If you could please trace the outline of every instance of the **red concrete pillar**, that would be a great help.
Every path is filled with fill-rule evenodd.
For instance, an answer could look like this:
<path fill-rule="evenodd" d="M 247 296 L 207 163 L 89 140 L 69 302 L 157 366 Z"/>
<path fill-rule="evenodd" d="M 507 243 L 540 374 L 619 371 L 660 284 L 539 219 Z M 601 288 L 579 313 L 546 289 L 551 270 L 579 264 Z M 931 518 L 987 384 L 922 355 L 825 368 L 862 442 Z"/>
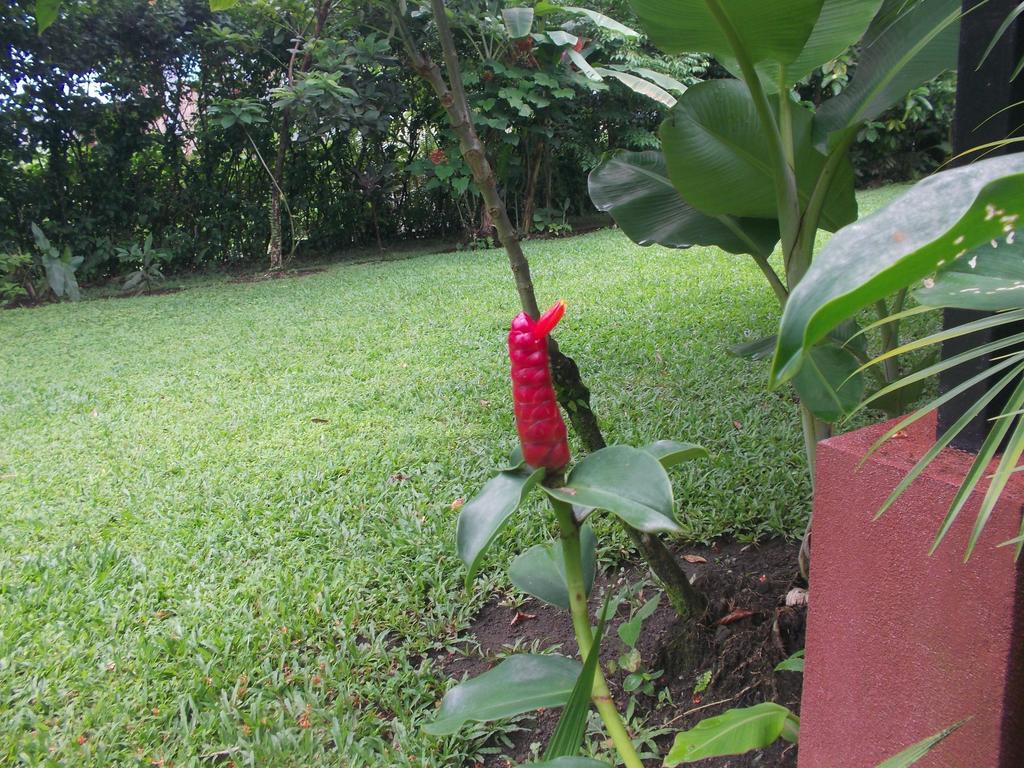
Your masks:
<path fill-rule="evenodd" d="M 1015 475 L 967 564 L 961 562 L 979 501 L 969 504 L 934 556 L 926 553 L 972 456 L 951 449 L 944 452 L 888 513 L 876 522 L 871 519 L 898 482 L 926 450 L 934 435 L 934 421 L 926 420 L 884 446 L 858 469 L 858 464 L 887 425 L 880 425 L 832 438 L 819 445 L 813 525 L 811 578 L 799 755 L 799 768 L 870 768 L 913 743 L 969 716 L 969 722 L 918 764 L 922 768 L 1024 768 L 1024 569 L 1014 561 L 1013 548 L 995 546 L 1018 535 L 1024 503 L 1024 472 Z"/>

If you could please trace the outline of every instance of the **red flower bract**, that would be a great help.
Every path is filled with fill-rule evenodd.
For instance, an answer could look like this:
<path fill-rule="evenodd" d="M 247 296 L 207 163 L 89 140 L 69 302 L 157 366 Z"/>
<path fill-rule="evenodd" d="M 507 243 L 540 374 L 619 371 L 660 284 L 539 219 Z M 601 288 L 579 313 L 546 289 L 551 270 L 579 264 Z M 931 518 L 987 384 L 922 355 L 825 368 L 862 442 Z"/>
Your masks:
<path fill-rule="evenodd" d="M 564 314 L 565 302 L 559 301 L 535 322 L 524 311 L 514 318 L 508 337 L 516 421 L 524 458 L 530 466 L 560 471 L 570 460 L 566 428 L 560 412 L 551 379 L 547 340 L 548 335 Z"/>

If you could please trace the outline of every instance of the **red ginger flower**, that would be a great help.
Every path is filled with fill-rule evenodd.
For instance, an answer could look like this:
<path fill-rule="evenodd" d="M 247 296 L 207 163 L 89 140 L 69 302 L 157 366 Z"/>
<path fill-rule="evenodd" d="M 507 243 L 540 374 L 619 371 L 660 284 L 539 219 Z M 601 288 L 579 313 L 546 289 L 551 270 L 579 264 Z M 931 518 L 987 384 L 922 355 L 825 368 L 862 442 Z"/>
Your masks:
<path fill-rule="evenodd" d="M 524 311 L 514 318 L 508 337 L 516 421 L 524 458 L 530 466 L 560 471 L 570 460 L 566 429 L 551 381 L 547 337 L 565 313 L 565 302 L 559 301 L 535 322 Z"/>

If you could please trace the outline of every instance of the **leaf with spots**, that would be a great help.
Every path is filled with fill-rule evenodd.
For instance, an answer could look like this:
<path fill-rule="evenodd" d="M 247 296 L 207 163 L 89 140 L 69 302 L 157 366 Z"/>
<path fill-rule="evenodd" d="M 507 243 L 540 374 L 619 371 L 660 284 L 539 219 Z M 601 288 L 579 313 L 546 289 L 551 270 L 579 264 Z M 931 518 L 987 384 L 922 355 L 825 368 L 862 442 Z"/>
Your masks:
<path fill-rule="evenodd" d="M 973 249 L 1014 232 L 1020 213 L 1024 211 L 1024 152 L 990 159 L 935 175 L 917 184 L 885 208 L 840 230 L 816 257 L 809 270 L 790 295 L 784 311 L 771 376 L 772 387 L 796 376 L 815 345 L 840 323 L 876 301 L 929 276 L 943 266 L 963 258 Z"/>

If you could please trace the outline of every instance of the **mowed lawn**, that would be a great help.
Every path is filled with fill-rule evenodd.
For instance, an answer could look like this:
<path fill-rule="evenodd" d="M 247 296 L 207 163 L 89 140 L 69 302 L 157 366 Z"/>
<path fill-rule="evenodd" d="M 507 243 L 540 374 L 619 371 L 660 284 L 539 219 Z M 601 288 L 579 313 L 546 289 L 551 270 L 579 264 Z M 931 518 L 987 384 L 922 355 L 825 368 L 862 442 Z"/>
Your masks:
<path fill-rule="evenodd" d="M 461 589 L 462 566 L 453 553 L 454 499 L 471 496 L 514 445 L 504 334 L 518 306 L 504 253 L 490 250 L 419 256 L 402 261 L 341 265 L 304 278 L 241 284 L 210 280 L 177 294 L 122 300 L 96 300 L 0 314 L 0 765 L 63 765 L 458 766 L 477 755 L 488 727 L 444 741 L 419 731 L 447 685 L 430 658 L 462 635 L 473 613 L 495 589 L 507 589 L 500 546 L 472 595 Z M 777 303 L 752 260 L 705 248 L 682 252 L 636 247 L 615 230 L 527 245 L 541 302 L 564 298 L 570 307 L 557 335 L 564 350 L 579 362 L 610 442 L 641 443 L 664 437 L 702 442 L 714 459 L 675 472 L 682 524 L 692 538 L 790 536 L 802 530 L 809 498 L 797 412 L 789 393 L 765 391 L 766 366 L 729 357 L 728 345 L 774 331 Z M 546 519 L 534 508 L 516 522 L 503 541 L 526 543 L 546 535 Z M 621 557 L 626 540 L 605 524 L 603 558 Z"/>

